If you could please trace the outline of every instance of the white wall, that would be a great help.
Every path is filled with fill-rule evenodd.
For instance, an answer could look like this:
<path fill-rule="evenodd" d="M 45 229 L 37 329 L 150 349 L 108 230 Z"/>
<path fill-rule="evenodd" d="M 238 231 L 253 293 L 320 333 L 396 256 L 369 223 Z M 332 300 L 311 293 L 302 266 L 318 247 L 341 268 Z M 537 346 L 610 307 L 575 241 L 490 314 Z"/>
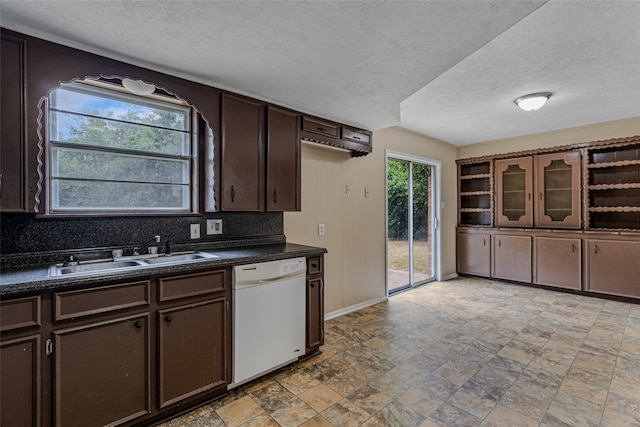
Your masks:
<path fill-rule="evenodd" d="M 398 128 L 387 128 L 373 133 L 373 152 L 365 157 L 351 158 L 349 153 L 336 151 L 311 144 L 303 144 L 302 155 L 302 211 L 284 214 L 284 228 L 288 242 L 325 247 L 329 251 L 325 256 L 325 313 L 330 313 L 381 298 L 386 296 L 385 202 L 386 198 L 385 181 L 386 160 L 385 152 L 387 148 L 404 153 L 440 161 L 442 165 L 442 198 L 445 202 L 445 207 L 442 211 L 442 275 L 455 274 L 455 245 L 456 205 L 456 147 L 446 143 Z M 325 224 L 325 236 L 318 236 L 319 223 Z M 365 188 L 369 188 L 369 197 L 365 198 Z"/>

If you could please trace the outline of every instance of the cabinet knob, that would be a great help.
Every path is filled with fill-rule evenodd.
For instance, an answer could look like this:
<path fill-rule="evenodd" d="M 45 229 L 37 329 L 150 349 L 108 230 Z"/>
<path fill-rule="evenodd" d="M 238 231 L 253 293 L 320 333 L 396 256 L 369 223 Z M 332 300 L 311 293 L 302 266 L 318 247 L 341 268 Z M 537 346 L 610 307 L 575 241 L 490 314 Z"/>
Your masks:
<path fill-rule="evenodd" d="M 143 322 L 139 320 L 134 323 L 135 328 L 138 329 L 142 328 L 143 324 Z"/>
<path fill-rule="evenodd" d="M 315 283 L 314 282 L 310 282 L 309 285 L 312 289 L 313 288 L 315 287 Z"/>
<path fill-rule="evenodd" d="M 164 318 L 167 323 L 171 322 L 172 320 L 172 316 L 170 315 L 166 315 L 165 318 Z"/>

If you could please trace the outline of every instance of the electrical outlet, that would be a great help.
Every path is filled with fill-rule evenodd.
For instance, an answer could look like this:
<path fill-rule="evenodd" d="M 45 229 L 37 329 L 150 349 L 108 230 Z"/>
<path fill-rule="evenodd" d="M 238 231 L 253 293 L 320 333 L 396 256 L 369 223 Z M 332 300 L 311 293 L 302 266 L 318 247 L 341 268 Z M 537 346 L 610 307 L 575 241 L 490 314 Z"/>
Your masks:
<path fill-rule="evenodd" d="M 220 219 L 207 219 L 207 223 L 206 234 L 209 235 L 222 234 L 222 220 Z"/>
<path fill-rule="evenodd" d="M 191 239 L 199 239 L 200 237 L 200 224 L 190 224 L 190 235 Z"/>
<path fill-rule="evenodd" d="M 325 233 L 325 224 L 318 224 L 318 234 L 319 236 L 323 236 Z"/>
<path fill-rule="evenodd" d="M 370 192 L 367 186 L 366 188 L 365 186 L 364 193 L 365 198 L 369 198 L 370 194 Z"/>

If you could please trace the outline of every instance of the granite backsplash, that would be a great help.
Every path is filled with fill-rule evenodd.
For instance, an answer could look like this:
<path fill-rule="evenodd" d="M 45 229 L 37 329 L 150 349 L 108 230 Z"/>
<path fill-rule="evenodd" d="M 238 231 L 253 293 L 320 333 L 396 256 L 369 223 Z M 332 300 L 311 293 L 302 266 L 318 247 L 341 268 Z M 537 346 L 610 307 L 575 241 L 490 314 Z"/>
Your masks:
<path fill-rule="evenodd" d="M 0 267 L 3 269 L 60 262 L 72 255 L 81 260 L 111 257 L 111 249 L 125 249 L 125 254 L 130 253 L 133 248 L 145 242 L 155 235 L 161 235 L 161 242 L 158 246 L 161 253 L 165 251 L 165 242 L 169 239 L 172 252 L 184 250 L 214 249 L 265 244 L 285 243 L 283 213 L 247 213 L 229 212 L 192 216 L 166 217 L 131 217 L 44 219 L 36 218 L 34 214 L 11 213 L 0 214 Z M 219 235 L 206 235 L 206 219 L 223 219 L 223 233 Z M 190 239 L 190 224 L 200 224 L 201 239 Z"/>

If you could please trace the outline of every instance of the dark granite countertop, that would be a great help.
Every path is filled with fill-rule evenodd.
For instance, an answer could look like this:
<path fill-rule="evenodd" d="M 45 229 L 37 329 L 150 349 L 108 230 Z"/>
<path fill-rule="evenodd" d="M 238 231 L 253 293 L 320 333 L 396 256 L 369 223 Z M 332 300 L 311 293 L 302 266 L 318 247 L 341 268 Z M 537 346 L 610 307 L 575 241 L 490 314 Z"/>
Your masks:
<path fill-rule="evenodd" d="M 93 285 L 109 281 L 122 280 L 129 280 L 144 277 L 185 273 L 206 268 L 222 268 L 237 265 L 299 257 L 311 256 L 326 253 L 326 249 L 322 248 L 289 243 L 240 247 L 228 249 L 203 249 L 203 251 L 217 255 L 217 258 L 206 259 L 195 262 L 147 267 L 120 271 L 69 277 L 62 276 L 49 277 L 49 265 L 35 267 L 21 268 L 3 271 L 0 277 L 0 297 L 5 297 L 44 290 Z"/>

